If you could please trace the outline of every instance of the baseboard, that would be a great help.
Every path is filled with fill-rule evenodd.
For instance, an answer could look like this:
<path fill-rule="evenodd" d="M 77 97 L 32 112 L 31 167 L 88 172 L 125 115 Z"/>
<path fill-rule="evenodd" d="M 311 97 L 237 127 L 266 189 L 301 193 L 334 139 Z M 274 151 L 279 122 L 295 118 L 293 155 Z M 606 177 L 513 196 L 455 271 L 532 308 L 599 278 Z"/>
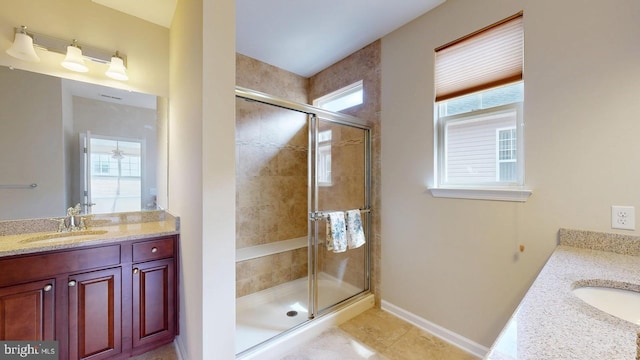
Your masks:
<path fill-rule="evenodd" d="M 488 353 L 489 349 L 486 347 L 425 319 L 418 316 L 399 307 L 384 300 L 381 300 L 381 308 L 386 311 L 406 321 L 431 334 L 463 350 L 481 358 L 482 358 Z"/>
<path fill-rule="evenodd" d="M 176 360 L 187 360 L 188 358 L 186 355 L 186 353 L 184 345 L 182 342 L 182 337 L 178 336 L 174 339 L 174 343 L 178 357 L 178 359 Z"/>

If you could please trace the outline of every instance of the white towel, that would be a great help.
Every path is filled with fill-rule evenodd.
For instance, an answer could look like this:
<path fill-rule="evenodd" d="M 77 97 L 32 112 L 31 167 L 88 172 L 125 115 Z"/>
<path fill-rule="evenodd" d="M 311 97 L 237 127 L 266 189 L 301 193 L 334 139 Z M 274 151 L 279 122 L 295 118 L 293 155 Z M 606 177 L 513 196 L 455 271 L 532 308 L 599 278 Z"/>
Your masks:
<path fill-rule="evenodd" d="M 347 241 L 349 249 L 354 249 L 359 247 L 365 244 L 365 237 L 362 225 L 360 210 L 350 210 L 346 212 L 347 224 Z"/>
<path fill-rule="evenodd" d="M 327 250 L 337 253 L 343 252 L 347 250 L 347 240 L 346 229 L 345 216 L 344 212 L 332 212 L 328 214 L 328 218 L 326 222 L 326 235 L 327 239 L 326 242 Z"/>

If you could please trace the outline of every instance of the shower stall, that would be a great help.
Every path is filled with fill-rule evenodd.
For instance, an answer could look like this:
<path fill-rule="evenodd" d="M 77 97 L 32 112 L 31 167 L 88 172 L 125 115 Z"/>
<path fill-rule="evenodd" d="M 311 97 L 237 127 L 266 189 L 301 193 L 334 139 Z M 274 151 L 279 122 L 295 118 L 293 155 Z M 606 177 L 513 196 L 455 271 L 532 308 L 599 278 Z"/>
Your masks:
<path fill-rule="evenodd" d="M 370 278 L 370 181 L 371 157 L 370 128 L 360 119 L 340 113 L 335 113 L 242 88 L 236 88 L 236 254 L 236 353 L 240 354 L 296 328 L 312 326 L 314 319 L 333 312 L 342 305 L 356 301 L 368 293 Z M 326 248 L 327 213 L 359 209 L 366 241 L 362 246 L 337 253 Z"/>

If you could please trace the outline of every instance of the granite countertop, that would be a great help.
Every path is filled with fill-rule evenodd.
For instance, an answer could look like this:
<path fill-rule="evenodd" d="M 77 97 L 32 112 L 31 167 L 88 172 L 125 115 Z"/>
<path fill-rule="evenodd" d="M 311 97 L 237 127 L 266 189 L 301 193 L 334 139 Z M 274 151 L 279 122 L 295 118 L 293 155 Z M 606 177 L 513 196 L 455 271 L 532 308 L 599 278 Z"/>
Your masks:
<path fill-rule="evenodd" d="M 167 213 L 154 211 L 149 213 L 141 212 L 102 215 L 93 217 L 88 223 L 88 229 L 84 231 L 59 233 L 51 228 L 53 222 L 49 219 L 40 219 L 0 222 L 0 257 L 72 248 L 89 245 L 96 245 L 178 234 L 179 230 L 179 219 Z"/>
<path fill-rule="evenodd" d="M 609 359 L 636 359 L 637 351 L 636 343 L 640 326 L 613 316 L 587 304 L 572 293 L 573 288 L 585 286 L 604 286 L 640 290 L 640 237 L 575 230 L 560 229 L 560 243 L 538 276 L 485 358 L 490 360 L 563 359 Z"/>

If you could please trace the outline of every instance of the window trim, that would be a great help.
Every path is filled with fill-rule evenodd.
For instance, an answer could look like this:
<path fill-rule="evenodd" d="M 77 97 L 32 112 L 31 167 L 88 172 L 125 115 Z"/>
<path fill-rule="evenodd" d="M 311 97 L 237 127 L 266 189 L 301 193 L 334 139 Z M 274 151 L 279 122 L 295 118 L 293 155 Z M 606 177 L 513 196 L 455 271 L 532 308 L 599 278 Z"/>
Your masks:
<path fill-rule="evenodd" d="M 461 199 L 484 200 L 507 201 L 516 202 L 526 202 L 532 194 L 532 190 L 528 189 L 493 188 L 453 187 L 429 187 L 428 189 L 431 193 L 433 197 L 440 198 L 452 198 Z"/>
<path fill-rule="evenodd" d="M 352 105 L 348 107 L 335 110 L 327 109 L 331 111 L 338 112 L 358 106 L 364 104 L 364 91 L 363 80 L 359 80 L 342 88 L 325 95 L 321 96 L 313 101 L 313 106 L 321 108 L 326 109 L 326 104 L 340 99 L 349 96 L 354 93 L 358 92 L 358 91 L 362 93 L 362 100 L 360 103 Z"/>

